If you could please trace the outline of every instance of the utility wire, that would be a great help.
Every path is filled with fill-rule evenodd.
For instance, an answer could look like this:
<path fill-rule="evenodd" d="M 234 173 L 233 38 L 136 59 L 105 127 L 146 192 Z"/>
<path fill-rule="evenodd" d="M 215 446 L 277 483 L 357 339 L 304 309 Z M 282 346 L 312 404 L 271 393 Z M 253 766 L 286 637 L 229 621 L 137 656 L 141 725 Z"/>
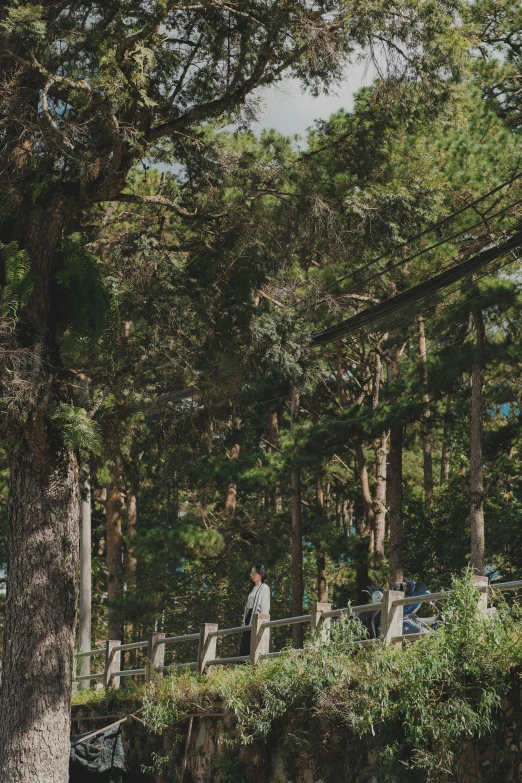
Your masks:
<path fill-rule="evenodd" d="M 451 268 L 385 301 L 364 310 L 360 313 L 322 331 L 312 335 L 312 345 L 323 345 L 358 330 L 363 327 L 372 325 L 386 317 L 427 297 L 468 275 L 480 269 L 493 260 L 522 245 L 522 231 L 518 231 L 515 235 L 498 246 L 490 248 Z"/>
<path fill-rule="evenodd" d="M 360 273 L 365 271 L 394 252 L 414 242 L 429 233 L 434 231 L 461 214 L 485 200 L 522 177 L 522 171 L 497 186 L 485 194 L 468 203 L 459 209 L 415 235 L 394 246 L 388 251 L 378 256 L 329 284 L 325 290 L 327 291 L 348 279 L 354 278 Z M 364 282 L 370 282 L 374 279 L 385 274 L 398 266 L 431 250 L 485 222 L 486 220 L 482 219 L 471 226 L 442 239 L 437 243 L 424 249 L 409 257 L 402 259 L 395 264 L 375 274 L 375 276 Z M 308 301 L 310 296 L 296 302 L 293 306 L 298 306 Z M 522 200 L 518 200 L 505 209 L 509 209 L 519 204 Z M 501 210 L 495 215 L 491 216 L 491 220 L 505 210 Z"/>

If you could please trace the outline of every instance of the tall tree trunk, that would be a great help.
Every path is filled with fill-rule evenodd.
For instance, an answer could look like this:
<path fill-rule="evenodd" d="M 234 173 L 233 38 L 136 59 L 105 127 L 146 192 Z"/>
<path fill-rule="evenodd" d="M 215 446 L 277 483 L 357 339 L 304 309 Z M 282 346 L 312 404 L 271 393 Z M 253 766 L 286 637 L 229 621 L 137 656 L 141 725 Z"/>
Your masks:
<path fill-rule="evenodd" d="M 390 429 L 390 441 L 388 470 L 387 477 L 387 491 L 390 557 L 390 584 L 394 584 L 403 580 L 403 541 L 404 537 L 403 516 L 403 471 L 402 467 L 403 451 L 403 425 L 400 418 L 394 417 Z M 399 350 L 396 345 L 392 350 L 390 366 L 390 382 L 399 376 Z"/>
<path fill-rule="evenodd" d="M 304 593 L 303 576 L 302 529 L 301 494 L 301 470 L 296 466 L 291 469 L 291 551 L 292 573 L 292 616 L 299 616 L 303 614 L 303 597 Z M 291 392 L 291 427 L 292 431 L 297 428 L 300 404 L 300 391 L 294 386 Z M 292 643 L 295 648 L 302 648 L 304 640 L 303 625 L 292 625 Z"/>
<path fill-rule="evenodd" d="M 317 524 L 318 528 L 317 533 L 319 544 L 317 551 L 316 561 L 317 567 L 317 600 L 320 602 L 328 602 L 327 563 L 326 553 L 324 547 L 323 527 L 325 522 L 324 495 L 321 477 L 317 477 L 316 482 L 316 506 Z"/>
<path fill-rule="evenodd" d="M 374 539 L 373 552 L 374 554 L 373 565 L 378 568 L 382 563 L 385 553 L 386 509 L 387 473 L 387 459 L 388 437 L 388 433 L 382 433 L 375 443 L 375 485 L 374 492 L 375 514 Z"/>
<path fill-rule="evenodd" d="M 118 483 L 114 482 L 107 486 L 107 496 L 105 502 L 106 524 L 106 533 L 107 537 L 106 546 L 107 590 L 108 618 L 108 638 L 123 640 L 123 618 L 122 614 L 123 592 L 123 573 L 124 541 L 122 533 L 122 516 L 123 502 L 121 492 Z"/>
<path fill-rule="evenodd" d="M 70 198 L 60 192 L 34 203 L 32 194 L 18 208 L 19 221 L 8 222 L 8 234 L 1 237 L 2 241 L 16 240 L 27 251 L 35 281 L 34 290 L 24 310 L 23 319 L 12 333 L 2 335 L 2 364 L 9 367 L 1 374 L 2 394 L 10 397 L 9 419 L 10 437 L 7 441 L 10 471 L 7 592 L 3 666 L 0 699 L 0 780 L 5 783 L 65 783 L 68 779 L 70 700 L 78 591 L 79 533 L 79 473 L 75 454 L 60 445 L 61 437 L 51 419 L 59 403 L 69 400 L 70 385 L 61 369 L 51 291 L 55 275 L 54 261 L 56 248 L 68 221 L 73 217 Z"/>
<path fill-rule="evenodd" d="M 419 326 L 419 338 L 418 343 L 420 363 L 422 391 L 423 412 L 422 417 L 423 466 L 424 490 L 425 498 L 429 503 L 433 498 L 433 490 L 434 486 L 433 473 L 432 442 L 432 426 L 430 401 L 428 389 L 427 354 L 424 317 L 420 316 L 418 320 Z"/>
<path fill-rule="evenodd" d="M 315 482 L 315 498 L 316 526 L 315 537 L 317 542 L 316 549 L 317 583 L 317 600 L 320 602 L 328 602 L 327 561 L 324 542 L 325 509 L 323 485 L 321 475 L 316 475 Z M 319 423 L 319 400 L 315 398 L 314 403 L 313 423 L 316 427 Z"/>
<path fill-rule="evenodd" d="M 225 512 L 228 517 L 232 519 L 235 515 L 237 502 L 237 484 L 233 481 L 228 484 L 225 502 Z M 241 424 L 241 420 L 234 407 L 232 418 L 233 431 L 239 431 Z M 240 445 L 235 443 L 230 450 L 229 457 L 232 460 L 237 460 L 240 452 Z"/>
<path fill-rule="evenodd" d="M 274 411 L 270 411 L 268 414 L 268 438 L 269 442 L 268 447 L 268 451 L 270 452 L 279 450 L 279 435 L 278 414 Z M 270 500 L 277 514 L 282 512 L 282 501 L 280 488 L 277 483 L 270 497 Z"/>
<path fill-rule="evenodd" d="M 451 459 L 451 431 L 452 409 L 452 396 L 450 393 L 447 397 L 445 414 L 444 416 L 443 435 L 441 455 L 441 462 L 440 483 L 442 485 L 448 481 L 450 473 Z"/>
<path fill-rule="evenodd" d="M 336 361 L 337 365 L 336 370 L 336 376 L 339 400 L 343 407 L 347 404 L 347 398 L 344 383 L 344 375 L 342 358 L 342 341 L 338 340 L 336 344 Z"/>
<path fill-rule="evenodd" d="M 470 514 L 471 536 L 471 565 L 476 574 L 483 575 L 485 571 L 484 554 L 484 495 L 482 446 L 483 428 L 483 401 L 485 330 L 482 312 L 478 310 L 472 313 L 476 336 L 475 355 L 472 370 L 471 382 L 472 388 L 470 476 Z"/>
<path fill-rule="evenodd" d="M 375 479 L 373 505 L 374 511 L 374 524 L 372 542 L 372 552 L 373 556 L 372 563 L 373 567 L 379 567 L 384 559 L 384 554 L 386 523 L 386 498 L 387 476 L 387 456 L 388 434 L 384 432 L 374 442 L 375 457 L 374 474 Z M 375 357 L 375 366 L 373 378 L 372 397 L 372 410 L 376 409 L 379 403 L 380 388 L 382 376 L 382 361 L 377 351 Z"/>
<path fill-rule="evenodd" d="M 1 687 L 0 754 L 0 778 L 3 783 L 65 783 L 68 779 L 70 705 L 77 596 L 79 493 L 78 467 L 72 453 L 53 454 L 45 446 L 45 423 L 33 427 L 34 441 L 29 445 L 25 437 L 20 437 L 10 459 L 8 558 L 5 640 Z"/>
<path fill-rule="evenodd" d="M 237 498 L 237 486 L 235 482 L 230 482 L 227 487 L 225 503 L 225 513 L 229 518 L 233 518 L 236 512 Z M 240 445 L 236 444 L 230 449 L 229 456 L 231 460 L 235 460 L 239 457 L 240 449 Z"/>
<path fill-rule="evenodd" d="M 80 534 L 80 584 L 79 607 L 79 649 L 84 651 L 92 649 L 91 615 L 92 611 L 92 580 L 91 553 L 92 541 L 91 508 L 90 468 L 88 460 L 81 467 L 82 490 Z M 87 410 L 89 406 L 89 391 L 90 379 L 83 374 L 79 374 L 79 385 L 78 403 Z M 88 656 L 81 659 L 81 667 L 80 672 L 83 677 L 91 674 L 91 660 Z M 82 680 L 80 684 L 80 689 L 86 690 L 90 688 L 89 680 Z"/>
<path fill-rule="evenodd" d="M 375 525 L 375 512 L 374 503 L 371 495 L 367 465 L 362 444 L 357 442 L 355 449 L 355 468 L 357 478 L 361 491 L 364 513 L 364 525 L 358 531 L 360 535 L 368 535 Z"/>
<path fill-rule="evenodd" d="M 138 524 L 137 488 L 133 481 L 129 486 L 127 494 L 127 551 L 126 566 L 128 578 L 130 585 L 134 587 L 136 583 L 137 563 L 137 559 L 135 553 L 135 539 L 137 534 Z"/>
<path fill-rule="evenodd" d="M 91 495 L 89 471 L 87 466 L 83 471 L 83 481 L 81 507 L 80 561 L 80 595 L 79 618 L 80 622 L 79 635 L 79 648 L 83 651 L 92 649 L 91 618 L 92 586 L 91 551 L 92 542 L 91 523 Z M 91 673 L 91 660 L 88 656 L 81 659 L 82 663 L 81 670 L 81 675 L 87 675 Z M 81 681 L 80 688 L 87 689 L 91 686 L 89 681 Z"/>

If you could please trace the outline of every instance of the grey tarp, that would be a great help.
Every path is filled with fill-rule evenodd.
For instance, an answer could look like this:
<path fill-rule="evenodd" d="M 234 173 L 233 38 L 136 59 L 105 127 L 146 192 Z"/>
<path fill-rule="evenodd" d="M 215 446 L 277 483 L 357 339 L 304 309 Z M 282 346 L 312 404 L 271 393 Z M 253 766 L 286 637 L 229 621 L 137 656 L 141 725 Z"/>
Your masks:
<path fill-rule="evenodd" d="M 121 783 L 122 773 L 126 770 L 125 753 L 120 724 L 82 742 L 82 736 L 88 737 L 88 734 L 78 735 L 71 735 L 70 768 L 70 780 L 74 783 L 75 779 L 82 780 L 104 781 L 104 783 Z"/>

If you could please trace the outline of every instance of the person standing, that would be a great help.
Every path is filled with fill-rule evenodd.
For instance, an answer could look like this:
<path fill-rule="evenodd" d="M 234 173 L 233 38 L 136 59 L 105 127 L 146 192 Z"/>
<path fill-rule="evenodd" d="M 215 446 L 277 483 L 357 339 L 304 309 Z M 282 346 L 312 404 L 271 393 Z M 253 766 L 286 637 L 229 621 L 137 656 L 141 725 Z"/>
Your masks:
<path fill-rule="evenodd" d="M 266 568 L 261 564 L 256 564 L 251 568 L 250 577 L 252 584 L 247 600 L 244 611 L 242 626 L 250 626 L 254 614 L 270 614 L 270 589 L 266 579 Z M 250 655 L 250 647 L 251 631 L 244 631 L 242 637 L 240 651 L 241 656 Z"/>

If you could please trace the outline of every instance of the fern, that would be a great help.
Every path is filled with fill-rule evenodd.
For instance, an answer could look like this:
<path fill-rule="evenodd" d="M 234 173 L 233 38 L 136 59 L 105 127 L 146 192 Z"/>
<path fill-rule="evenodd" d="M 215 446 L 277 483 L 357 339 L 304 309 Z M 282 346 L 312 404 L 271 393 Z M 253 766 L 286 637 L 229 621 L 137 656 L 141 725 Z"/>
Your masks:
<path fill-rule="evenodd" d="M 69 329 L 76 337 L 95 339 L 100 336 L 107 324 L 111 306 L 111 299 L 103 277 L 100 263 L 97 257 L 83 246 L 83 237 L 79 234 L 73 234 L 64 239 L 61 246 L 58 259 L 60 267 L 56 277 L 63 290 L 66 321 Z"/>
<path fill-rule="evenodd" d="M 34 277 L 30 270 L 30 261 L 27 252 L 19 249 L 15 241 L 1 247 L 1 256 L 4 263 L 5 280 L 0 301 L 0 317 L 5 322 L 4 326 L 11 331 L 15 328 L 18 310 L 25 306 L 34 288 Z"/>
<path fill-rule="evenodd" d="M 61 403 L 57 410 L 52 416 L 52 422 L 59 433 L 66 447 L 75 451 L 88 452 L 96 454 L 100 454 L 101 450 L 101 433 L 99 427 L 96 422 L 88 418 L 85 408 L 77 407 Z"/>

